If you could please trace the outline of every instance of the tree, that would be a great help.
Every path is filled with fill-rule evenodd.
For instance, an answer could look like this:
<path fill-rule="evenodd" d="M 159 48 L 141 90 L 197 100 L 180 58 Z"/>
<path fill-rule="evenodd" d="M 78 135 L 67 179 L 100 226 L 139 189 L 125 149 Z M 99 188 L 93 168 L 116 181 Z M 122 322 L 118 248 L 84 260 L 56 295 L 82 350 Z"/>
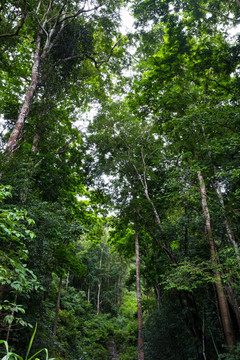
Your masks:
<path fill-rule="evenodd" d="M 234 82 L 230 77 L 225 64 L 229 61 L 229 68 L 233 78 L 236 77 L 234 55 L 224 59 L 220 57 L 218 62 L 214 65 L 210 60 L 217 57 L 214 49 L 218 48 L 218 53 L 223 54 L 227 46 L 222 47 L 223 42 L 218 43 L 219 38 L 224 39 L 224 35 L 216 32 L 213 27 L 207 29 L 201 23 L 196 30 L 202 36 L 198 39 L 190 39 L 189 34 L 191 26 L 186 18 L 179 19 L 175 7 L 171 16 L 165 9 L 157 15 L 165 22 L 166 30 L 165 42 L 159 45 L 160 49 L 149 62 L 150 68 L 140 82 L 142 91 L 139 97 L 141 105 L 146 114 L 146 102 L 148 106 L 148 112 L 160 117 L 160 133 L 164 134 L 166 141 L 174 147 L 183 168 L 186 157 L 191 164 L 190 156 L 194 157 L 193 170 L 197 172 L 199 180 L 206 227 L 211 227 L 209 213 L 207 204 L 205 187 L 201 171 L 196 171 L 196 163 L 201 167 L 205 165 L 208 170 L 208 176 L 212 176 L 212 170 L 204 159 L 203 153 L 210 155 L 209 146 L 203 148 L 203 138 L 207 136 L 204 132 L 204 123 L 206 108 L 211 106 L 217 108 L 222 100 L 222 109 L 228 109 L 226 102 L 227 97 L 232 98 L 231 108 L 234 109 Z M 219 305 L 222 301 L 226 304 L 222 310 L 222 320 L 228 323 L 228 330 L 225 330 L 225 335 L 228 345 L 233 345 L 231 322 L 228 313 L 228 306 L 224 295 L 219 293 Z M 194 21 L 204 17 L 201 13 L 199 17 L 193 16 L 194 4 L 200 9 L 205 10 L 195 1 L 192 8 L 188 8 L 183 4 L 182 10 Z M 208 230 L 208 234 L 211 238 L 210 244 L 212 257 L 216 260 L 217 253 L 212 236 L 212 230 Z M 208 54 L 205 61 L 204 57 L 196 61 L 195 56 L 202 52 Z M 212 133 L 213 129 L 209 121 L 209 130 L 216 142 L 216 135 Z M 136 15 L 145 22 L 141 9 Z M 192 136 L 186 126 L 185 119 L 192 129 Z M 141 6 L 152 6 L 153 2 L 148 2 Z M 202 39 L 209 39 L 203 46 Z M 217 288 L 222 289 L 222 285 L 216 283 Z M 215 142 L 215 148 L 211 147 L 214 153 L 217 147 Z M 220 274 L 215 273 L 215 277 L 219 279 Z M 218 72 L 217 67 L 222 69 L 221 73 Z M 230 230 L 226 224 L 227 234 Z M 222 161 L 218 166 L 224 166 Z M 172 16 L 173 24 L 169 21 Z M 216 170 L 214 175 L 217 182 Z M 184 73 L 184 87 L 182 82 Z M 229 48 L 228 55 L 232 52 Z M 138 88 L 135 93 L 140 93 Z M 199 48 L 195 54 L 195 48 Z M 234 48 L 235 44 L 229 47 Z M 194 108 L 198 108 L 195 113 Z M 200 136 L 201 128 L 203 132 Z"/>
<path fill-rule="evenodd" d="M 115 29 L 119 4 L 115 2 L 110 1 L 106 4 L 96 1 L 91 7 L 85 4 L 72 4 L 72 2 L 66 2 L 55 4 L 51 1 L 37 2 L 39 1 L 27 3 L 13 6 L 11 10 L 8 8 L 4 11 L 14 11 L 15 6 L 22 14 L 23 19 L 14 35 L 19 38 L 18 43 L 21 47 L 21 38 L 18 31 L 30 33 L 34 40 L 31 43 L 33 54 L 33 62 L 31 66 L 31 79 L 28 85 L 26 81 L 26 87 L 25 98 L 17 119 L 6 144 L 6 149 L 11 156 L 16 150 L 23 130 L 24 124 L 34 102 L 39 101 L 45 97 L 44 88 L 51 85 L 48 80 L 53 72 L 58 80 L 62 81 L 62 86 L 65 87 L 67 81 L 73 85 L 74 80 L 71 75 L 79 76 L 84 59 L 86 63 L 93 62 L 97 68 L 109 61 L 117 44 L 113 45 L 113 39 L 116 33 Z M 4 57 L 11 56 L 7 51 Z M 2 34 L 3 38 L 8 36 Z M 23 35 L 29 39 L 29 36 Z M 99 31 L 101 28 L 101 36 Z"/>

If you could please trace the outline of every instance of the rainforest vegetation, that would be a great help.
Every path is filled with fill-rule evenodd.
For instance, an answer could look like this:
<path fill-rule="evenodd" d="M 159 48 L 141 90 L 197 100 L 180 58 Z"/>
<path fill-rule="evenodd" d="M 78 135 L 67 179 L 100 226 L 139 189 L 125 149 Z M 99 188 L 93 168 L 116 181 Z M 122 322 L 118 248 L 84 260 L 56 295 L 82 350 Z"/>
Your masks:
<path fill-rule="evenodd" d="M 234 0 L 0 0 L 0 125 L 1 129 L 0 176 L 0 353 L 1 359 L 114 360 L 236 360 L 240 358 L 240 137 L 239 91 L 240 87 L 240 1 Z"/>

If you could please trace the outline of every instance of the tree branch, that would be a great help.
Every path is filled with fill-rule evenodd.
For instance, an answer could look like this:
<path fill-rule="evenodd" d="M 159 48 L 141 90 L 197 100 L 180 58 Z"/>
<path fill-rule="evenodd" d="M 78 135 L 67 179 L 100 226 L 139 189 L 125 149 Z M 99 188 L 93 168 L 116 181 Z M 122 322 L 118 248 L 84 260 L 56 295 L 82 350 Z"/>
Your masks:
<path fill-rule="evenodd" d="M 60 154 L 65 153 L 68 147 L 74 139 L 74 137 L 71 137 L 64 145 L 60 150 L 59 148 L 59 151 L 55 154 Z"/>
<path fill-rule="evenodd" d="M 98 9 L 102 6 L 104 5 L 99 5 L 95 7 L 90 9 L 84 10 L 84 7 L 76 12 L 77 13 L 70 15 L 68 15 L 64 14 L 66 15 L 62 20 L 57 23 L 60 24 L 65 21 L 71 19 L 75 18 L 80 15 L 80 14 L 85 13 L 91 12 Z"/>
<path fill-rule="evenodd" d="M 231 91 L 229 88 L 221 84 L 216 80 L 214 79 L 209 79 L 208 77 L 208 81 L 214 82 L 220 87 L 226 90 L 230 93 Z"/>
<path fill-rule="evenodd" d="M 26 8 L 25 10 L 22 14 L 20 22 L 18 23 L 16 31 L 13 33 L 0 34 L 0 38 L 5 37 L 13 37 L 18 35 L 20 30 L 23 26 L 25 22 L 27 15 Z"/>
<path fill-rule="evenodd" d="M 53 155 L 57 155 L 62 154 L 66 152 L 68 147 L 70 144 L 74 139 L 74 137 L 72 137 L 62 146 L 64 147 L 60 148 L 57 152 L 51 152 L 48 154 Z M 42 162 L 46 157 L 47 156 L 43 156 L 33 167 L 33 168 L 37 168 Z"/>
<path fill-rule="evenodd" d="M 193 0 L 192 0 L 196 6 L 197 6 L 204 11 L 211 13 L 213 13 L 221 16 L 228 20 L 236 22 L 239 22 L 240 20 L 240 18 L 234 19 L 229 17 L 218 11 L 214 10 L 210 10 L 207 8 L 198 4 L 197 1 Z M 235 0 L 237 5 L 240 7 L 240 2 L 239 0 Z"/>
<path fill-rule="evenodd" d="M 58 65 L 64 62 L 66 62 L 75 59 L 81 58 L 83 59 L 84 57 L 90 59 L 94 64 L 97 69 L 100 68 L 101 65 L 108 62 L 112 55 L 114 49 L 117 45 L 125 36 L 121 38 L 114 44 L 108 57 L 104 60 L 99 61 L 94 58 L 93 56 L 96 55 L 100 56 L 102 54 L 94 52 L 92 53 L 83 53 L 76 55 L 70 56 L 59 60 L 53 64 L 51 66 L 49 70 L 45 76 L 44 75 L 43 82 L 47 78 L 53 69 Z M 63 29 L 61 27 L 60 31 Z M 58 36 L 60 32 L 57 35 Z"/>
<path fill-rule="evenodd" d="M 110 59 L 113 54 L 114 47 L 115 48 L 118 44 L 119 42 L 123 40 L 126 36 L 121 37 L 113 46 L 112 46 L 109 56 L 103 60 L 99 61 L 98 61 L 93 58 L 89 56 L 87 57 L 90 59 L 95 63 L 95 67 L 98 68 L 105 63 L 107 63 Z"/>

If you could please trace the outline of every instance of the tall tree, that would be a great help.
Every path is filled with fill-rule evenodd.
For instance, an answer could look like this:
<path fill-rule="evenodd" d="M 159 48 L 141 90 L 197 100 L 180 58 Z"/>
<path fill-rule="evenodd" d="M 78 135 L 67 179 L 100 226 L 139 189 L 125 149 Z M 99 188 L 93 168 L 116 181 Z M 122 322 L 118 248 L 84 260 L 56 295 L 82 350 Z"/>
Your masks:
<path fill-rule="evenodd" d="M 33 53 L 33 59 L 31 69 L 30 82 L 25 82 L 25 92 L 24 101 L 19 112 L 18 117 L 11 132 L 6 145 L 6 150 L 12 155 L 16 151 L 23 129 L 25 122 L 33 103 L 44 97 L 44 86 L 50 86 L 49 78 L 52 74 L 62 82 L 63 90 L 68 80 L 72 85 L 77 81 L 69 78 L 74 71 L 75 77 L 79 75 L 79 71 L 84 61 L 91 62 L 98 68 L 109 61 L 118 42 L 115 29 L 117 24 L 118 14 L 120 3 L 111 1 L 104 3 L 97 1 L 89 5 L 84 2 L 74 4 L 70 1 L 55 4 L 52 0 L 49 1 L 34 1 L 26 3 L 22 10 L 24 19 L 20 23 L 21 32 L 26 38 L 33 37 L 29 45 Z M 17 48 L 21 45 L 21 38 L 18 29 L 14 35 L 19 38 Z M 3 10 L 14 11 L 19 9 L 18 5 Z M 5 51 L 5 56 L 11 56 L 11 52 Z M 7 37 L 6 34 L 2 34 L 2 38 Z M 114 37 L 116 41 L 114 46 Z M 101 28 L 101 36 L 99 31 Z"/>

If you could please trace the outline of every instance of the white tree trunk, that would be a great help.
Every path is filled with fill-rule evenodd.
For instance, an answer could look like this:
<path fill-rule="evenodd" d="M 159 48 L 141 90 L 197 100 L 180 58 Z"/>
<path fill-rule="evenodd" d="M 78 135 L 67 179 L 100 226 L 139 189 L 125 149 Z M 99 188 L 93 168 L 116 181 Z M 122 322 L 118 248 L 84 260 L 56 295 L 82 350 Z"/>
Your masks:
<path fill-rule="evenodd" d="M 10 155 L 13 155 L 16 149 L 17 143 L 20 138 L 25 121 L 29 112 L 31 103 L 37 86 L 39 71 L 40 56 L 41 36 L 41 31 L 40 31 L 37 38 L 34 56 L 34 60 L 32 70 L 31 81 L 30 85 L 27 90 L 24 102 L 21 109 L 19 113 L 18 119 L 11 133 L 11 134 L 7 143 L 6 150 Z"/>

